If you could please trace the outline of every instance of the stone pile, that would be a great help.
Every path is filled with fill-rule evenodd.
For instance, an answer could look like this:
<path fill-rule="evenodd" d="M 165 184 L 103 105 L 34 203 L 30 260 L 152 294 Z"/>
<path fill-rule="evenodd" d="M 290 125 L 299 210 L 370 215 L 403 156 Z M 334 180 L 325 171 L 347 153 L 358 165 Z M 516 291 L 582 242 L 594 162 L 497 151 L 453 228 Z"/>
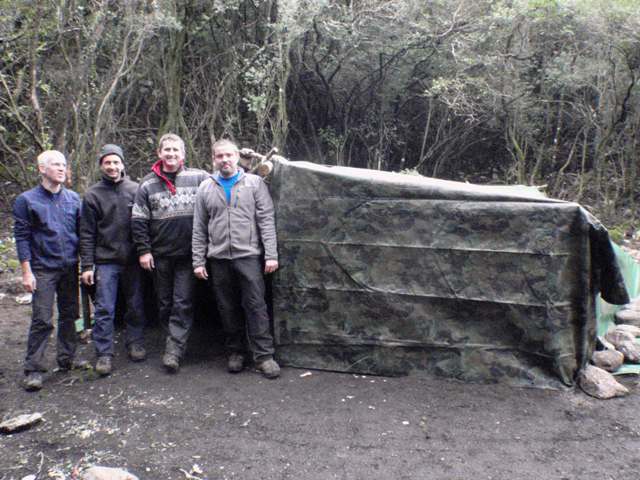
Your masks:
<path fill-rule="evenodd" d="M 579 378 L 579 384 L 586 393 L 597 398 L 606 399 L 628 394 L 628 389 L 615 380 L 611 372 L 615 372 L 626 362 L 640 365 L 640 346 L 635 339 L 640 336 L 640 297 L 634 299 L 615 314 L 615 325 L 608 331 L 604 337 L 598 337 L 598 342 L 603 349 L 592 353 L 591 364 L 581 371 Z"/>

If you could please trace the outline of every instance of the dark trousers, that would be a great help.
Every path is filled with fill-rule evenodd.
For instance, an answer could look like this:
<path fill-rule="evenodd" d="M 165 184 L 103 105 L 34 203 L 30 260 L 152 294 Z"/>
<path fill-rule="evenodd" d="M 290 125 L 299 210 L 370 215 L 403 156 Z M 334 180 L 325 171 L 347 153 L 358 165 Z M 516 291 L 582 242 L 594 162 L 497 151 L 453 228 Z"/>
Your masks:
<path fill-rule="evenodd" d="M 209 264 L 213 291 L 225 335 L 225 345 L 229 352 L 242 353 L 245 349 L 245 342 L 255 361 L 260 361 L 272 357 L 274 352 L 273 339 L 270 329 L 270 322 L 265 301 L 265 288 L 262 263 L 259 257 L 252 256 L 231 260 L 210 259 Z"/>
<path fill-rule="evenodd" d="M 126 327 L 126 343 L 127 347 L 134 344 L 143 345 L 143 331 L 145 323 L 144 305 L 142 287 L 142 270 L 140 266 L 135 264 L 125 266 L 116 264 L 97 264 L 95 269 L 96 285 L 94 324 L 92 336 L 96 350 L 97 356 L 113 355 L 114 351 L 113 345 L 114 325 L 116 305 L 119 288 L 124 296 L 126 303 L 125 323 Z"/>
<path fill-rule="evenodd" d="M 28 335 L 27 350 L 24 366 L 25 374 L 34 371 L 46 371 L 44 359 L 49 337 L 53 329 L 53 312 L 54 298 L 57 297 L 58 320 L 56 359 L 59 365 L 62 366 L 72 361 L 75 354 L 77 339 L 75 323 L 79 316 L 78 267 L 74 265 L 65 269 L 55 270 L 41 270 L 33 272 L 36 279 L 36 288 L 32 300 L 32 319 Z"/>
<path fill-rule="evenodd" d="M 168 333 L 166 347 L 167 351 L 181 357 L 184 353 L 187 341 L 193 325 L 193 298 L 195 286 L 195 277 L 192 270 L 191 257 L 154 257 L 155 268 L 154 273 L 154 285 L 158 301 L 158 315 L 161 325 L 167 328 Z"/>

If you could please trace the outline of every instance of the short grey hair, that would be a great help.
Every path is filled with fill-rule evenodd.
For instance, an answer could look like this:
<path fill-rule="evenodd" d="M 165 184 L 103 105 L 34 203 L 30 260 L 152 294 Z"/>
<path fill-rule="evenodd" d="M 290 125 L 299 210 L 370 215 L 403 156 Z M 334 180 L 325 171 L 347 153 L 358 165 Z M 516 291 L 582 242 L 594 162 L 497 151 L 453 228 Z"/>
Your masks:
<path fill-rule="evenodd" d="M 227 146 L 233 147 L 236 151 L 240 151 L 238 145 L 234 142 L 228 139 L 223 139 L 216 141 L 212 146 L 212 153 L 215 154 L 215 152 L 216 148 L 220 147 Z"/>
<path fill-rule="evenodd" d="M 161 150 L 164 142 L 169 141 L 179 142 L 180 147 L 183 157 L 186 157 L 186 153 L 185 144 L 182 138 L 177 135 L 173 133 L 165 133 L 160 139 L 158 143 L 158 150 Z"/>
<path fill-rule="evenodd" d="M 62 160 L 66 165 L 66 158 L 62 152 L 55 150 L 46 150 L 39 154 L 37 158 L 37 162 L 38 166 L 46 167 L 51 161 L 56 160 Z"/>

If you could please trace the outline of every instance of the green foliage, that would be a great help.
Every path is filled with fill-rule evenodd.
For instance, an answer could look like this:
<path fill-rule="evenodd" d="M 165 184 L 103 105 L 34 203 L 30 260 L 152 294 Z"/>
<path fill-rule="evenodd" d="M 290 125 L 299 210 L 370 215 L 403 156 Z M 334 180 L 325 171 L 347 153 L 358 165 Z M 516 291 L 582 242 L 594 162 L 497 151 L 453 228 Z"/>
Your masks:
<path fill-rule="evenodd" d="M 20 271 L 20 265 L 17 259 L 15 248 L 15 243 L 13 237 L 8 238 L 0 239 L 0 271 L 9 271 L 15 273 Z"/>
<path fill-rule="evenodd" d="M 619 245 L 622 245 L 626 235 L 626 232 L 628 232 L 631 225 L 627 223 L 623 223 L 625 224 L 618 225 L 608 228 L 610 240 Z"/>
<path fill-rule="evenodd" d="M 127 153 L 129 173 L 138 178 L 148 170 L 158 135 L 171 128 L 186 138 L 190 164 L 208 168 L 210 140 L 228 136 L 261 151 L 277 145 L 287 156 L 354 166 L 395 170 L 412 169 L 420 173 L 458 179 L 479 177 L 533 184 L 548 183 L 550 195 L 590 202 L 613 211 L 618 203 L 631 201 L 637 180 L 637 132 L 640 128 L 640 2 L 633 0 L 367 0 L 356 2 L 331 2 L 327 0 L 284 0 L 189 2 L 181 0 L 114 2 L 23 2 L 0 0 L 0 179 L 25 187 L 36 182 L 32 160 L 42 148 L 56 147 L 69 154 L 79 190 L 93 181 L 97 173 L 93 157 L 102 142 L 122 143 Z"/>

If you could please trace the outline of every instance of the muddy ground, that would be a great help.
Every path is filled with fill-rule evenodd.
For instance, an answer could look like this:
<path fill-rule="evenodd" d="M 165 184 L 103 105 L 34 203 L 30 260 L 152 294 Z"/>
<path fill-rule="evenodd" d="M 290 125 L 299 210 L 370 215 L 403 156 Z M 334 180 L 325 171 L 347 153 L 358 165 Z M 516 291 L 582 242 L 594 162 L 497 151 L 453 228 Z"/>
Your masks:
<path fill-rule="evenodd" d="M 212 479 L 497 479 L 631 479 L 640 477 L 640 450 L 639 389 L 636 376 L 622 380 L 631 390 L 629 397 L 600 402 L 578 391 L 553 391 L 511 388 L 503 385 L 467 384 L 435 377 L 386 378 L 284 368 L 280 379 L 268 381 L 250 369 L 234 376 L 225 372 L 225 361 L 210 331 L 199 329 L 198 338 L 178 375 L 167 375 L 161 367 L 162 335 L 158 329 L 148 332 L 149 359 L 138 365 L 125 360 L 123 343 L 119 342 L 113 375 L 99 379 L 91 372 L 49 372 L 43 391 L 29 394 L 20 388 L 21 368 L 31 307 L 19 306 L 10 295 L 0 302 L 0 417 L 42 411 L 46 421 L 25 432 L 0 436 L 0 480 L 19 479 L 34 473 L 37 479 L 76 478 L 73 472 L 92 464 L 125 467 L 142 479 L 185 479 L 190 471 L 194 477 Z M 91 345 L 85 345 L 84 354 L 91 357 Z M 49 349 L 50 366 L 54 365 L 53 348 Z"/>

